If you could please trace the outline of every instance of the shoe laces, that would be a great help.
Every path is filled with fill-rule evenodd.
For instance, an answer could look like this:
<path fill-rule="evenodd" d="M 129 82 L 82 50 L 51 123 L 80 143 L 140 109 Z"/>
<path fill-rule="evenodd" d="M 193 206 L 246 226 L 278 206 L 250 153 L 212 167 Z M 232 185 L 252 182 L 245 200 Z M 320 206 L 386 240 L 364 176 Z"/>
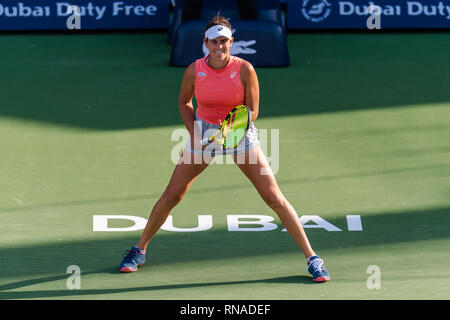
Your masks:
<path fill-rule="evenodd" d="M 122 257 L 126 259 L 125 261 L 129 262 L 135 258 L 139 252 L 137 249 L 133 248 L 129 250 L 127 250 L 125 251 Z"/>
<path fill-rule="evenodd" d="M 317 258 L 310 262 L 307 269 L 309 269 L 312 265 L 314 272 L 321 272 L 326 271 L 325 266 L 324 268 L 323 260 L 319 258 Z"/>

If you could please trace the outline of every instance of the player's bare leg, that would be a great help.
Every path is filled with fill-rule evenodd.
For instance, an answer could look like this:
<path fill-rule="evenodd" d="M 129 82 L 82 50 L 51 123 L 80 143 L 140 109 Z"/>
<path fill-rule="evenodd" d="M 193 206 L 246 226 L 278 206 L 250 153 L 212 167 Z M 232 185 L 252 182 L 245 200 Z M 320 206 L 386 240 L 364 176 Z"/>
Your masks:
<path fill-rule="evenodd" d="M 196 178 L 207 168 L 208 164 L 203 161 L 199 161 L 198 156 L 186 150 L 184 150 L 168 184 L 168 185 L 160 198 L 154 206 L 151 212 L 145 228 L 137 245 L 138 248 L 145 250 L 151 240 L 166 220 L 172 210 L 183 198 Z M 202 160 L 200 155 L 200 160 Z"/>
<path fill-rule="evenodd" d="M 306 258 L 316 255 L 312 248 L 297 215 L 296 211 L 282 193 L 278 185 L 268 162 L 264 154 L 260 148 L 256 147 L 246 152 L 245 157 L 245 162 L 235 156 L 235 161 L 239 168 L 248 178 L 251 181 L 262 198 L 269 207 L 276 212 L 284 226 L 302 250 Z"/>

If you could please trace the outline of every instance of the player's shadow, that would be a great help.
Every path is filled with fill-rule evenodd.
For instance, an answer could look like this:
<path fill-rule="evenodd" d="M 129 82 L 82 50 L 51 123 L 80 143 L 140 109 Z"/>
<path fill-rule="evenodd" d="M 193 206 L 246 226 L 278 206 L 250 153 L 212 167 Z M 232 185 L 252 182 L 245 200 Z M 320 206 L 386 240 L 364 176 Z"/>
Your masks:
<path fill-rule="evenodd" d="M 0 300 L 9 299 L 25 299 L 65 297 L 90 296 L 109 294 L 153 291 L 162 290 L 210 287 L 212 286 L 217 287 L 233 285 L 242 285 L 264 283 L 287 284 L 317 284 L 312 281 L 310 277 L 301 275 L 261 279 L 211 282 L 204 282 L 148 286 L 127 288 L 105 289 L 87 289 L 46 290 L 26 291 L 6 291 L 9 290 L 18 289 L 27 286 L 54 281 L 63 280 L 67 279 L 67 274 L 53 276 L 15 282 L 0 286 Z M 109 268 L 85 273 L 85 275 L 100 273 L 111 273 L 115 274 L 118 272 Z"/>

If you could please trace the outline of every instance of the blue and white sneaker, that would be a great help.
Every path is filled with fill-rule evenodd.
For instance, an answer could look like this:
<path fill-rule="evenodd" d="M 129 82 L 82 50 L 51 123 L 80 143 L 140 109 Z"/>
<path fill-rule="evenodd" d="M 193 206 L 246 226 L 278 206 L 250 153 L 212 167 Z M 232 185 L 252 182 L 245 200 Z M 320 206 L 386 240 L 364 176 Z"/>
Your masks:
<path fill-rule="evenodd" d="M 329 281 L 330 279 L 329 273 L 325 267 L 323 260 L 318 256 L 312 256 L 306 261 L 308 261 L 308 265 L 307 270 L 313 277 L 312 281 L 317 282 L 322 282 Z"/>
<path fill-rule="evenodd" d="M 120 272 L 133 272 L 137 271 L 138 267 L 143 265 L 145 262 L 145 251 L 140 249 L 136 246 L 133 246 L 127 253 L 125 257 L 123 259 L 120 265 Z"/>

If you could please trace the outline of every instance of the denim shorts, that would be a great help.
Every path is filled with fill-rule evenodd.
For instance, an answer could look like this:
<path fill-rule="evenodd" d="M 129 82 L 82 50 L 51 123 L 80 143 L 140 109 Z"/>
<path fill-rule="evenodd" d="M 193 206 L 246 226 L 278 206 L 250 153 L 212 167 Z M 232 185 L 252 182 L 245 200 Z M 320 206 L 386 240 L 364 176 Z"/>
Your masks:
<path fill-rule="evenodd" d="M 193 150 L 191 147 L 191 142 L 189 137 L 186 144 L 185 149 L 192 153 L 197 154 L 201 154 L 203 155 L 207 154 L 211 156 L 220 155 L 236 155 L 244 153 L 253 148 L 260 146 L 258 135 L 258 129 L 254 126 L 253 122 L 251 122 L 244 138 L 236 148 L 230 149 L 224 149 L 220 150 L 220 146 L 213 142 L 203 150 Z M 219 128 L 219 125 L 211 124 L 198 117 L 196 113 L 195 118 L 195 127 L 197 128 L 198 132 L 202 139 L 206 138 L 216 133 Z"/>

